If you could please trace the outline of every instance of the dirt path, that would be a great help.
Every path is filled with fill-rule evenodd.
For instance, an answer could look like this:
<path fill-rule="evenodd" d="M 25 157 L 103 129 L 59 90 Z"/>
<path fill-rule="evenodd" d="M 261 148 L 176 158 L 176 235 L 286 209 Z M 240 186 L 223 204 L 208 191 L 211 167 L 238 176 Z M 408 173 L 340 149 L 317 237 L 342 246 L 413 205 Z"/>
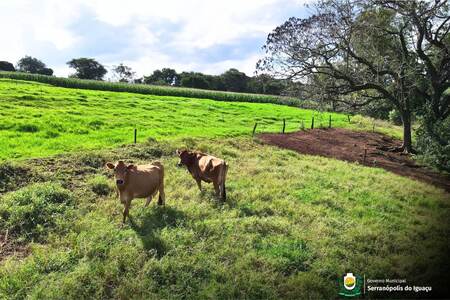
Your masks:
<path fill-rule="evenodd" d="M 351 162 L 358 162 L 367 166 L 379 167 L 400 175 L 429 183 L 442 188 L 450 193 L 450 177 L 438 173 L 419 165 L 408 156 L 386 150 L 392 147 L 400 146 L 401 142 L 379 133 L 364 132 L 352 131 L 344 129 L 315 129 L 285 134 L 262 134 L 258 136 L 266 143 L 293 150 L 303 154 L 317 155 L 334 158 Z M 365 160 L 364 157 L 365 149 L 367 149 Z"/>

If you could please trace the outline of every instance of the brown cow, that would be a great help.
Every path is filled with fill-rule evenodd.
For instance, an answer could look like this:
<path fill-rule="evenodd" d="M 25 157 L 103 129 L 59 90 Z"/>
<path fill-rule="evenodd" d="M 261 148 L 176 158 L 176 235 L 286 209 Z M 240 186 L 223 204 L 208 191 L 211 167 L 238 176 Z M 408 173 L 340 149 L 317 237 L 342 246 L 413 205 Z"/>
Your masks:
<path fill-rule="evenodd" d="M 114 170 L 114 174 L 119 195 L 120 201 L 124 204 L 123 219 L 124 224 L 128 215 L 131 202 L 134 198 L 148 198 L 145 207 L 148 206 L 153 197 L 159 191 L 158 205 L 164 205 L 165 200 L 164 185 L 164 166 L 159 162 L 154 162 L 151 164 L 135 166 L 131 164 L 127 166 L 122 160 L 115 164 L 109 162 L 105 164 L 108 169 Z"/>
<path fill-rule="evenodd" d="M 180 159 L 178 166 L 185 165 L 197 183 L 198 187 L 201 192 L 201 182 L 202 180 L 208 183 L 212 182 L 215 190 L 216 196 L 221 198 L 224 202 L 226 199 L 226 192 L 225 183 L 228 167 L 225 161 L 210 155 L 196 151 L 194 152 L 186 150 L 175 150 Z"/>

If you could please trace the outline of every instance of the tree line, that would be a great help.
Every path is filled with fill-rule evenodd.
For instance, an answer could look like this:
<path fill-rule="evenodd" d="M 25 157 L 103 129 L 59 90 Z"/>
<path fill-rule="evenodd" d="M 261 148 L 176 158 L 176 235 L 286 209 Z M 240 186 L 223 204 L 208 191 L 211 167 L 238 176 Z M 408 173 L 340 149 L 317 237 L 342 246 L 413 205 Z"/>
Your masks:
<path fill-rule="evenodd" d="M 253 93 L 277 95 L 282 95 L 293 82 L 285 79 L 277 79 L 270 75 L 266 74 L 261 74 L 254 76 L 248 76 L 234 67 L 219 75 L 210 75 L 197 72 L 183 72 L 179 73 L 175 70 L 170 68 L 164 68 L 153 71 L 150 75 L 147 75 L 140 78 L 135 78 L 135 73 L 132 68 L 121 63 L 113 67 L 111 71 L 113 80 L 121 82 L 171 86 L 185 87 L 212 90 Z M 105 66 L 92 58 L 76 58 L 67 62 L 67 65 L 76 71 L 68 77 L 83 79 L 98 80 L 103 80 L 105 76 L 108 72 Z M 53 75 L 53 70 L 47 67 L 43 62 L 36 58 L 27 56 L 19 60 L 15 67 L 12 63 L 5 61 L 0 61 L 0 70 L 7 71 L 17 71 L 38 74 L 49 75 Z"/>

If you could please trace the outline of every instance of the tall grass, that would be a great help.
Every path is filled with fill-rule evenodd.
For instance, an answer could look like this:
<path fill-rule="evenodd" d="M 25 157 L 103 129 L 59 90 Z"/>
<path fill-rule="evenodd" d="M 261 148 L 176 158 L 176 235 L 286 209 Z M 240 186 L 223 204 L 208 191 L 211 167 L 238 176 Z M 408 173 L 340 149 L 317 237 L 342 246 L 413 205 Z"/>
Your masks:
<path fill-rule="evenodd" d="M 0 72 L 0 78 L 7 78 L 20 80 L 33 81 L 49 84 L 55 86 L 69 88 L 97 90 L 105 91 L 124 92 L 164 96 L 175 96 L 193 98 L 210 99 L 220 101 L 240 102 L 271 103 L 298 107 L 307 108 L 316 108 L 315 102 L 296 99 L 297 98 L 270 95 L 243 93 L 228 92 L 176 87 L 139 84 L 135 84 L 78 79 L 74 78 L 66 78 L 35 74 L 16 72 Z"/>

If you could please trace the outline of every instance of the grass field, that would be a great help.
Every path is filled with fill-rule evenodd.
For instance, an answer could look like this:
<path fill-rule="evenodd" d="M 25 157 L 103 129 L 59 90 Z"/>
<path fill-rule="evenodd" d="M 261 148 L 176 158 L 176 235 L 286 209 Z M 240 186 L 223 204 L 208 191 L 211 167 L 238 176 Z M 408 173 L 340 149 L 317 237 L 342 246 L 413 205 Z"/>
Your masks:
<path fill-rule="evenodd" d="M 337 297 L 337 277 L 346 272 L 364 275 L 368 278 L 406 278 L 411 283 L 433 286 L 434 291 L 447 288 L 449 238 L 449 195 L 433 187 L 377 169 L 319 157 L 305 156 L 256 143 L 250 138 L 230 138 L 226 139 L 184 139 L 181 146 L 189 146 L 218 155 L 229 161 L 228 201 L 222 206 L 215 202 L 211 186 L 205 185 L 207 191 L 200 193 L 187 171 L 174 167 L 177 161 L 172 152 L 181 144 L 169 142 L 132 145 L 112 150 L 83 153 L 11 164 L 12 174 L 15 170 L 24 176 L 11 177 L 10 190 L 0 200 L 0 233 L 9 227 L 11 236 L 28 246 L 30 254 L 22 260 L 19 253 L 0 263 L 0 298 L 90 299 L 95 298 L 186 299 L 329 299 Z M 131 210 L 131 221 L 121 228 L 121 205 L 111 188 L 112 176 L 102 167 L 105 161 L 115 160 L 119 157 L 135 163 L 158 159 L 166 165 L 166 207 L 159 207 L 154 203 L 144 209 L 144 200 L 134 200 Z"/>
<path fill-rule="evenodd" d="M 142 142 L 149 138 L 168 140 L 186 137 L 227 137 L 251 134 L 255 122 L 258 122 L 257 132 L 279 132 L 282 127 L 282 118 L 286 119 L 286 131 L 298 130 L 303 119 L 306 127 L 310 126 L 312 114 L 315 114 L 315 127 L 328 126 L 329 113 L 324 113 L 272 104 L 225 102 L 202 99 L 146 95 L 61 88 L 38 83 L 0 79 L 0 144 L 0 160 L 40 157 L 77 150 L 88 149 L 110 148 L 125 143 L 133 142 L 134 128 L 138 129 L 138 141 Z M 362 128 L 372 128 L 372 124 L 362 117 L 355 118 L 355 122 L 349 124 L 346 115 L 332 114 L 332 126 Z M 376 127 L 394 134 L 398 133 L 397 128 L 388 128 Z"/>
<path fill-rule="evenodd" d="M 337 280 L 343 273 L 350 272 L 372 278 L 405 278 L 416 285 L 430 285 L 441 295 L 448 293 L 450 212 L 449 195 L 440 189 L 378 169 L 315 156 L 307 156 L 265 145 L 250 137 L 254 122 L 258 120 L 258 131 L 280 131 L 283 117 L 287 119 L 287 131 L 297 130 L 302 118 L 309 127 L 313 112 L 316 126 L 327 126 L 329 115 L 280 105 L 212 101 L 207 99 L 181 98 L 71 89 L 1 78 L 0 86 L 0 240 L 0 277 L 0 299 L 237 299 L 333 299 L 337 297 Z M 135 199 L 130 212 L 131 220 L 121 228 L 121 206 L 114 193 L 111 174 L 104 168 L 105 162 L 119 159 L 137 163 L 159 160 L 166 166 L 166 207 L 159 207 L 154 203 L 144 209 L 144 200 Z M 200 193 L 191 177 L 184 169 L 176 168 L 175 148 L 194 148 L 220 156 L 228 161 L 227 203 L 221 205 L 214 199 L 212 186 L 204 184 L 205 191 Z M 372 130 L 373 121 L 356 115 L 349 124 L 347 116 L 332 114 L 333 126 Z M 398 128 L 376 121 L 377 130 L 397 137 L 401 132 Z M 131 145 L 134 127 L 138 128 L 138 145 Z"/>

